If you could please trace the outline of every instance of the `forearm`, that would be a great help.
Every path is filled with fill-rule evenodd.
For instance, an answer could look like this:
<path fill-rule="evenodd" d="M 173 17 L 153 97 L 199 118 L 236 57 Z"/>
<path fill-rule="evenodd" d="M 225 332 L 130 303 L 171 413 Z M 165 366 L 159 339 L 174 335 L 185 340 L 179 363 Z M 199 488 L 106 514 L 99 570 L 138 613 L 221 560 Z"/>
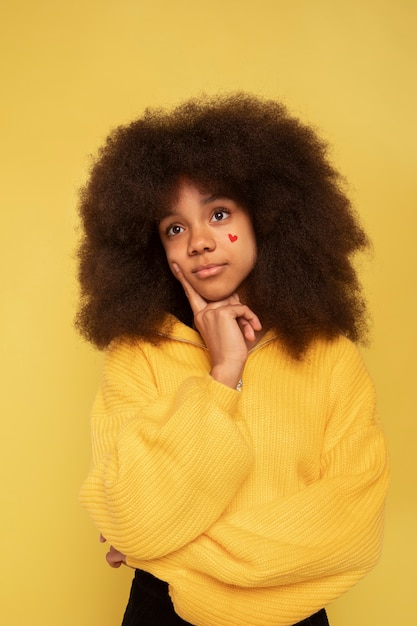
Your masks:
<path fill-rule="evenodd" d="M 206 379 L 187 379 L 180 387 L 176 395 L 164 403 L 167 414 L 161 421 L 165 424 L 160 428 L 136 414 L 130 417 L 119 431 L 110 451 L 99 460 L 83 487 L 81 498 L 100 530 L 110 543 L 123 553 L 145 559 L 152 559 L 176 550 L 193 540 L 210 526 L 223 512 L 249 471 L 252 461 L 252 451 L 238 417 L 236 392 L 213 381 L 208 374 Z"/>

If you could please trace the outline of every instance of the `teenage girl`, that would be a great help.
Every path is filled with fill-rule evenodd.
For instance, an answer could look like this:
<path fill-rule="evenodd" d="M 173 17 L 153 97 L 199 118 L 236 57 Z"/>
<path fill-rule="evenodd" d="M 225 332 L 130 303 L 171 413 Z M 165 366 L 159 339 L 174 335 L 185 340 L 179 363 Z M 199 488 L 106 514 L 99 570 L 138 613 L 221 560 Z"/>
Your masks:
<path fill-rule="evenodd" d="M 327 625 L 325 606 L 355 584 L 375 565 L 380 554 L 388 470 L 385 440 L 375 410 L 375 390 L 355 344 L 366 339 L 366 308 L 352 260 L 354 254 L 367 248 L 368 241 L 345 194 L 340 177 L 327 159 L 325 146 L 310 128 L 289 115 L 282 105 L 240 93 L 230 96 L 190 101 L 172 111 L 147 110 L 141 118 L 112 132 L 99 154 L 80 199 L 84 236 L 79 253 L 82 296 L 77 325 L 87 339 L 106 351 L 103 378 L 92 413 L 93 464 L 80 497 L 110 548 L 106 559 L 114 568 L 124 564 L 136 569 L 123 626 L 254 626 Z"/>

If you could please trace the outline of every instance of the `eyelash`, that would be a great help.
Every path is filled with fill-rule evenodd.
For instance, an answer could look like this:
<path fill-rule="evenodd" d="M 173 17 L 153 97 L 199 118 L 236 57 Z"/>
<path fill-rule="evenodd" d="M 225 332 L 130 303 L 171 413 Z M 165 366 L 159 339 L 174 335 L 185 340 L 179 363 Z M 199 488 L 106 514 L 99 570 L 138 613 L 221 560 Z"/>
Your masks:
<path fill-rule="evenodd" d="M 181 233 L 176 233 L 170 232 L 174 229 L 177 228 L 182 229 L 181 232 L 184 230 L 181 226 L 174 224 L 175 225 L 170 225 L 170 226 L 166 228 L 165 233 L 167 237 L 173 237 L 179 234 Z"/>
<path fill-rule="evenodd" d="M 228 209 L 222 208 L 221 209 L 217 209 L 213 212 L 212 219 L 217 215 L 220 214 L 224 214 L 227 216 L 228 216 L 230 215 L 230 211 Z M 221 220 L 214 220 L 217 221 L 223 221 L 223 219 Z"/>
<path fill-rule="evenodd" d="M 225 219 L 230 216 L 231 211 L 225 208 L 217 209 L 213 212 L 211 217 L 210 222 L 221 222 Z M 177 224 L 173 224 L 166 227 L 165 233 L 167 237 L 174 237 L 182 232 L 183 232 L 184 228 Z M 219 220 L 213 218 L 219 215 L 227 216 Z M 171 232 L 176 228 L 180 229 L 180 232 Z"/>

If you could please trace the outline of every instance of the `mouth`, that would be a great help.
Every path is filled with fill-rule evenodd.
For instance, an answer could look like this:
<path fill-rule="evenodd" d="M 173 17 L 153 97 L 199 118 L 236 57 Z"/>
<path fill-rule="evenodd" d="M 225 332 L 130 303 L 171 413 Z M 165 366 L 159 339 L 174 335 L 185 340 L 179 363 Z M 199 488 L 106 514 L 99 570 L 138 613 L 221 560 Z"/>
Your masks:
<path fill-rule="evenodd" d="M 192 269 L 192 274 L 199 278 L 206 278 L 217 275 L 223 271 L 227 264 L 208 264 L 199 266 L 193 270 Z"/>

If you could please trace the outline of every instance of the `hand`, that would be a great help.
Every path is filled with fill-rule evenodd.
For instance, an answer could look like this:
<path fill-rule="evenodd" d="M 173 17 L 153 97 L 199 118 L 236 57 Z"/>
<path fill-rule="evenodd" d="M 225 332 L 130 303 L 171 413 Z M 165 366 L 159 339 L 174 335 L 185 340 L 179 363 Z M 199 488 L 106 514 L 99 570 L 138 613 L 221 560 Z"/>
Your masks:
<path fill-rule="evenodd" d="M 110 550 L 106 555 L 106 559 L 109 565 L 114 568 L 119 568 L 122 564 L 126 564 L 126 557 L 112 546 L 110 546 Z M 100 542 L 102 543 L 106 542 L 106 540 L 101 533 L 100 536 Z"/>
<path fill-rule="evenodd" d="M 173 266 L 179 281 L 183 287 L 194 315 L 194 323 L 204 340 L 209 352 L 212 366 L 211 373 L 214 379 L 231 387 L 235 388 L 241 376 L 248 354 L 248 345 L 256 341 L 256 332 L 262 329 L 259 319 L 251 309 L 241 303 L 237 294 L 220 301 L 208 303 L 192 286 L 185 277 L 178 265 L 174 262 Z"/>

